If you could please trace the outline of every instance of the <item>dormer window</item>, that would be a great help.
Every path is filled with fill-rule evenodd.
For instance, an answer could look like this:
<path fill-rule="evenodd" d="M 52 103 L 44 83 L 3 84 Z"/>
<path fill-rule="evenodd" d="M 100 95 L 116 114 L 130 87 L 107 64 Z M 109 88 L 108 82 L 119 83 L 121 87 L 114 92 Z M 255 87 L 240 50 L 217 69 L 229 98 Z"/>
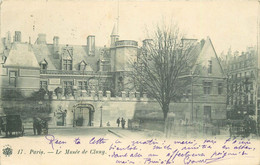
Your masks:
<path fill-rule="evenodd" d="M 209 60 L 208 63 L 208 73 L 211 74 L 212 74 L 212 60 Z"/>
<path fill-rule="evenodd" d="M 72 62 L 73 56 L 73 49 L 72 47 L 68 47 L 67 45 L 67 47 L 63 49 L 62 56 L 62 70 L 72 70 L 72 66 L 73 60 Z"/>
<path fill-rule="evenodd" d="M 41 70 L 46 70 L 47 68 L 48 63 L 47 62 L 44 58 L 44 60 L 40 62 L 40 66 Z"/>
<path fill-rule="evenodd" d="M 64 59 L 63 60 L 63 70 L 72 70 L 72 60 Z"/>
<path fill-rule="evenodd" d="M 80 71 L 84 71 L 86 68 L 87 64 L 83 59 L 79 64 L 79 69 Z"/>

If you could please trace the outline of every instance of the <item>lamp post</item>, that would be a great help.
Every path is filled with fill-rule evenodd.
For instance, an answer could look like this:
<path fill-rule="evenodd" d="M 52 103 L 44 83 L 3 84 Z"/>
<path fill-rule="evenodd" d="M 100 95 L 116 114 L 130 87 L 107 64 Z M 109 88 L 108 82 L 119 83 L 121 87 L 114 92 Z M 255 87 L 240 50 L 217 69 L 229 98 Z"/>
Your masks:
<path fill-rule="evenodd" d="M 75 112 L 76 108 L 74 104 L 73 108 L 72 113 L 73 111 L 73 127 L 77 126 L 76 125 L 75 116 Z"/>
<path fill-rule="evenodd" d="M 256 97 L 255 102 L 255 114 L 256 132 L 256 136 L 260 135 L 259 134 L 259 130 L 258 126 L 259 128 L 258 119 L 258 89 L 259 85 L 258 87 L 259 70 L 258 71 L 260 64 L 259 60 L 260 52 L 260 33 L 259 35 L 260 31 L 260 15 L 259 17 L 260 11 L 260 0 L 258 0 L 258 9 L 257 13 L 258 11 L 257 24 L 257 59 L 256 76 L 256 86 L 255 91 L 256 89 L 255 93 Z"/>
<path fill-rule="evenodd" d="M 40 101 L 38 103 L 40 107 L 39 106 L 40 109 L 41 114 L 42 112 L 42 107 L 43 103 L 44 102 Z"/>
<path fill-rule="evenodd" d="M 101 112 L 100 123 L 100 127 L 102 127 L 102 108 L 103 108 L 101 104 L 100 108 Z"/>

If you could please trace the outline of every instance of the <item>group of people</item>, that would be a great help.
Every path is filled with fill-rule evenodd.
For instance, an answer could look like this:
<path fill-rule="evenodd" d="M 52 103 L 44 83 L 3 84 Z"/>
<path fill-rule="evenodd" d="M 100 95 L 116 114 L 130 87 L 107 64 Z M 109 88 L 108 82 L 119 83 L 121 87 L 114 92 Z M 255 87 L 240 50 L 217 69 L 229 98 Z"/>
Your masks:
<path fill-rule="evenodd" d="M 124 129 L 125 128 L 126 120 L 122 117 L 120 121 L 120 117 L 119 117 L 116 122 L 117 122 L 118 128 L 120 126 L 120 122 L 122 127 Z"/>

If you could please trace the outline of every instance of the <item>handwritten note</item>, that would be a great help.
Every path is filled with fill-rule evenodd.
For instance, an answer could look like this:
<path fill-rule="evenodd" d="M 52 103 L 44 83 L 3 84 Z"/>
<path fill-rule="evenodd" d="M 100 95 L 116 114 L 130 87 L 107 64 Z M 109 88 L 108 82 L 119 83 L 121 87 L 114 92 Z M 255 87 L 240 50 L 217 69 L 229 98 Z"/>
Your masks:
<path fill-rule="evenodd" d="M 220 142 L 215 139 L 193 140 L 174 140 L 170 142 L 165 141 L 159 141 L 155 139 L 151 139 L 142 141 L 131 141 L 131 144 L 125 143 L 112 143 L 109 149 L 109 157 L 113 158 L 116 163 L 123 164 L 178 164 L 182 161 L 182 164 L 208 164 L 221 161 L 224 161 L 228 159 L 235 159 L 239 157 L 248 158 L 253 158 L 251 153 L 255 151 L 255 148 L 250 141 L 250 139 L 244 139 L 230 138 Z M 136 158 L 134 162 L 132 158 Z"/>
<path fill-rule="evenodd" d="M 243 161 L 253 165 L 260 161 L 259 154 L 259 141 L 256 139 L 230 138 L 218 139 L 214 138 L 194 139 L 158 139 L 154 138 L 146 139 L 130 139 L 101 137 L 71 137 L 67 138 L 53 135 L 46 135 L 37 139 L 37 142 L 30 142 L 33 143 L 37 143 L 37 148 L 35 145 L 27 146 L 22 146 L 16 147 L 13 143 L 13 152 L 16 157 L 14 158 L 24 157 L 26 156 L 36 160 L 40 157 L 49 159 L 51 157 L 58 159 L 55 157 L 61 157 L 67 164 L 69 161 L 73 162 L 73 159 L 79 161 L 80 159 L 84 160 L 106 160 L 106 164 L 122 164 L 151 165 L 155 164 L 168 165 L 172 164 L 181 165 L 190 165 L 194 164 L 198 165 L 205 164 L 228 164 L 231 162 L 238 162 Z M 9 144 L 12 145 L 11 140 Z M 10 159 L 5 157 L 4 157 L 6 159 Z"/>

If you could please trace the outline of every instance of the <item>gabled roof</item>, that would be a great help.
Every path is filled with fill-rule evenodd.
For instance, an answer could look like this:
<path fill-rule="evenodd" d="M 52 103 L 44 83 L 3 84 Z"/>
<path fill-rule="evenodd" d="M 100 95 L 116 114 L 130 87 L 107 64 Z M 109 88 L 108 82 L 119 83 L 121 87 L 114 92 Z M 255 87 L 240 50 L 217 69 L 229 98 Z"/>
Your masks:
<path fill-rule="evenodd" d="M 20 67 L 39 68 L 39 64 L 36 58 L 31 45 L 27 43 L 13 43 L 11 48 L 7 59 L 4 65 L 4 66 L 13 67 Z"/>
<path fill-rule="evenodd" d="M 86 60 L 83 60 L 78 64 L 81 65 L 83 64 L 86 65 L 88 64 L 84 61 Z"/>
<path fill-rule="evenodd" d="M 216 59 L 221 70 L 221 74 L 224 75 L 224 72 L 222 68 L 221 64 L 217 55 L 214 47 L 210 38 L 208 36 L 207 39 L 202 42 L 198 43 L 197 44 L 193 49 L 192 52 L 194 54 L 195 60 L 194 64 L 192 66 L 192 73 L 194 73 L 196 68 L 200 65 L 200 66 L 205 67 L 207 67 L 209 59 L 210 61 L 212 57 L 213 58 L 217 58 Z M 207 51 L 210 49 L 212 49 L 213 54 L 209 54 Z"/>

